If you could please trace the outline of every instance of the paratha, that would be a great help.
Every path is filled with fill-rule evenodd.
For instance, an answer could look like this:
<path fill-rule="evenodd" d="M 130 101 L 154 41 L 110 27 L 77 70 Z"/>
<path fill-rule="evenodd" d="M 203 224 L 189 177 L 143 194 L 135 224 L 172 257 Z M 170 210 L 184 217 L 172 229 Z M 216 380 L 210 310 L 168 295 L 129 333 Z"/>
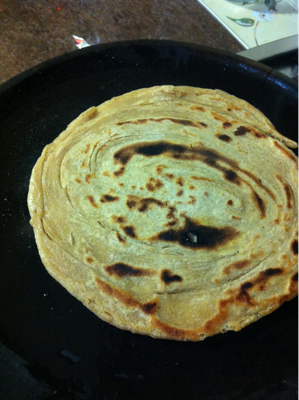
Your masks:
<path fill-rule="evenodd" d="M 228 330 L 239 330 L 271 312 L 297 295 L 298 207 L 297 157 L 288 147 L 297 147 L 296 143 L 278 133 L 272 124 L 261 112 L 245 101 L 219 90 L 164 85 L 137 90 L 114 98 L 81 114 L 52 143 L 45 147 L 32 172 L 28 198 L 31 220 L 41 260 L 50 274 L 74 296 L 101 319 L 121 329 L 158 338 L 197 341 Z"/>

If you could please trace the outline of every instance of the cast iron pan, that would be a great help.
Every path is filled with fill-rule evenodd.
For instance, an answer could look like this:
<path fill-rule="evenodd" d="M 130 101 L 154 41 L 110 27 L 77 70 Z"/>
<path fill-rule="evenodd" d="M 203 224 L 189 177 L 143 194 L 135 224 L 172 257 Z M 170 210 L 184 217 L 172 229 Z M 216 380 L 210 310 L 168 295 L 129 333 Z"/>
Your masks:
<path fill-rule="evenodd" d="M 121 400 L 125 399 L 220 400 L 238 399 L 289 400 L 297 399 L 297 299 L 286 303 L 279 310 L 237 333 L 231 332 L 213 337 L 197 343 L 157 340 L 117 329 L 97 318 L 48 275 L 40 260 L 29 220 L 26 199 L 31 171 L 44 146 L 52 141 L 83 111 L 113 97 L 135 89 L 165 84 L 219 88 L 248 101 L 261 110 L 274 124 L 281 133 L 296 140 L 297 134 L 297 87 L 295 83 L 266 66 L 226 52 L 189 44 L 165 41 L 143 40 L 99 45 L 80 50 L 46 62 L 8 81 L 0 89 L 0 184 L 2 192 L 0 200 L 1 223 L 0 228 L 1 247 L 0 284 L 0 337 L 2 345 L 2 376 L 0 386 L 0 400 L 29 399 L 90 399 Z"/>

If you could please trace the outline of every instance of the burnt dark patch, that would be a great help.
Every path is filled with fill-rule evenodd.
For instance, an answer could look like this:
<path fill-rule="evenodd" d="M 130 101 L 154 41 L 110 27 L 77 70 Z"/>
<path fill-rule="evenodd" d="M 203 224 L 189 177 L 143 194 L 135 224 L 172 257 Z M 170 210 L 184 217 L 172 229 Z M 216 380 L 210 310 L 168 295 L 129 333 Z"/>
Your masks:
<path fill-rule="evenodd" d="M 261 179 L 260 179 L 253 174 L 249 171 L 241 169 L 239 170 L 241 171 L 249 177 L 261 188 L 275 201 L 276 199 L 276 197 L 274 193 L 267 187 L 262 183 Z"/>
<path fill-rule="evenodd" d="M 122 126 L 126 124 L 136 124 L 134 125 L 143 124 L 145 123 L 149 120 L 145 119 L 137 119 L 139 120 L 131 121 L 125 121 L 116 123 L 117 126 Z"/>
<path fill-rule="evenodd" d="M 237 173 L 231 169 L 226 168 L 220 165 L 219 164 L 219 160 L 220 161 L 227 164 L 233 168 L 238 168 L 236 162 L 226 157 L 221 155 L 217 152 L 213 150 L 209 149 L 201 149 L 197 151 L 199 151 L 203 157 L 202 161 L 211 167 L 216 169 L 222 172 L 225 179 L 235 184 L 239 185 L 241 182 L 241 180 Z"/>
<path fill-rule="evenodd" d="M 142 204 L 144 205 L 140 205 L 142 206 L 138 208 L 139 213 L 140 212 L 144 212 L 148 210 L 148 205 L 146 204 Z"/>
<path fill-rule="evenodd" d="M 117 196 L 113 196 L 106 194 L 104 195 L 102 195 L 100 201 L 102 203 L 110 202 L 114 202 L 119 200 L 119 197 Z"/>
<path fill-rule="evenodd" d="M 243 284 L 242 284 L 238 295 L 237 295 L 236 299 L 241 302 L 245 302 L 247 305 L 251 305 L 252 307 L 253 303 L 252 300 L 248 292 L 249 289 L 253 287 L 253 285 L 251 282 L 247 282 Z"/>
<path fill-rule="evenodd" d="M 203 158 L 203 162 L 211 166 L 216 166 L 217 161 L 221 160 L 220 159 L 219 154 L 215 151 L 211 149 L 201 148 L 203 149 L 195 149 L 195 151 L 200 153 L 200 154 Z"/>
<path fill-rule="evenodd" d="M 281 151 L 284 155 L 293 161 L 294 161 L 296 165 L 298 161 L 296 156 L 291 151 L 284 147 L 276 141 L 274 141 L 274 143 L 275 147 Z"/>
<path fill-rule="evenodd" d="M 175 183 L 182 187 L 184 183 L 184 181 L 182 177 L 178 177 Z"/>
<path fill-rule="evenodd" d="M 292 278 L 293 283 L 294 282 L 298 282 L 298 272 L 294 274 Z"/>
<path fill-rule="evenodd" d="M 204 177 L 192 176 L 191 175 L 191 179 L 197 180 L 200 181 L 204 180 L 202 181 L 214 182 L 214 180 Z"/>
<path fill-rule="evenodd" d="M 225 179 L 236 184 L 240 184 L 240 179 L 236 172 L 231 170 L 225 169 L 223 167 L 224 177 Z"/>
<path fill-rule="evenodd" d="M 154 198 L 144 198 L 142 201 L 148 204 L 155 204 L 161 207 L 164 206 L 164 203 L 161 201 Z"/>
<path fill-rule="evenodd" d="M 285 183 L 284 188 L 285 192 L 287 201 L 287 208 L 292 208 L 292 191 L 290 185 L 286 184 Z"/>
<path fill-rule="evenodd" d="M 259 139 L 261 138 L 266 139 L 264 138 L 268 138 L 268 136 L 261 132 L 253 130 L 255 131 L 253 133 L 255 137 Z"/>
<path fill-rule="evenodd" d="M 138 277 L 150 275 L 150 271 L 134 267 L 124 263 L 115 263 L 115 264 L 108 266 L 105 267 L 106 272 L 111 276 L 111 275 L 115 275 L 119 277 L 130 276 L 134 276 Z"/>
<path fill-rule="evenodd" d="M 159 180 L 157 180 L 156 179 L 155 184 L 156 189 L 159 189 L 164 186 L 163 182 Z"/>
<path fill-rule="evenodd" d="M 248 282 L 244 283 L 241 287 L 241 291 L 246 290 L 253 287 L 253 284 L 251 282 Z"/>
<path fill-rule="evenodd" d="M 293 199 L 292 190 L 290 185 L 286 183 L 280 175 L 276 174 L 275 176 L 280 182 L 281 183 L 286 196 L 287 208 L 291 209 L 293 206 Z"/>
<path fill-rule="evenodd" d="M 93 263 L 93 259 L 91 257 L 87 257 L 86 260 L 86 262 L 90 263 L 89 264 Z"/>
<path fill-rule="evenodd" d="M 183 278 L 178 275 L 172 274 L 170 270 L 168 269 L 164 269 L 161 273 L 161 280 L 167 285 L 173 282 L 182 282 Z"/>
<path fill-rule="evenodd" d="M 185 126 L 198 127 L 197 123 L 195 121 L 185 120 L 175 119 L 169 118 L 169 119 L 171 122 L 179 124 Z"/>
<path fill-rule="evenodd" d="M 294 255 L 298 255 L 298 240 L 294 240 L 291 245 L 291 250 Z"/>
<path fill-rule="evenodd" d="M 217 138 L 223 141 L 228 143 L 229 142 L 233 139 L 229 136 L 224 134 L 219 134 L 221 135 L 216 135 Z"/>
<path fill-rule="evenodd" d="M 177 198 L 178 197 L 182 196 L 184 192 L 182 191 L 184 190 L 179 190 L 176 194 Z"/>
<path fill-rule="evenodd" d="M 117 162 L 118 163 L 123 164 L 121 165 L 125 165 L 130 161 L 132 154 L 131 156 L 130 152 L 122 151 L 120 151 L 114 154 L 114 158 Z"/>
<path fill-rule="evenodd" d="M 192 220 L 188 218 L 185 218 L 185 225 L 181 228 L 177 230 L 173 229 L 166 230 L 161 232 L 156 236 L 151 239 L 154 240 L 159 240 L 169 242 L 173 242 L 178 244 L 184 247 L 190 248 L 194 250 L 202 249 L 203 248 L 211 250 L 215 249 L 219 246 L 223 245 L 238 236 L 238 232 L 235 228 L 231 227 L 218 228 L 214 227 L 201 225 Z"/>
<path fill-rule="evenodd" d="M 165 174 L 165 178 L 166 177 L 170 179 L 173 179 L 175 177 L 174 174 Z"/>
<path fill-rule="evenodd" d="M 264 202 L 260 196 L 253 190 L 252 189 L 251 196 L 256 207 L 260 213 L 261 219 L 264 219 L 266 216 L 266 206 Z"/>
<path fill-rule="evenodd" d="M 169 150 L 169 146 L 165 143 L 161 142 L 158 146 L 157 144 L 140 146 L 136 149 L 136 153 L 148 157 L 157 156 L 162 154 Z"/>
<path fill-rule="evenodd" d="M 234 131 L 234 135 L 237 136 L 242 136 L 246 134 L 247 133 L 251 132 L 252 131 L 248 128 L 244 126 L 240 126 Z"/>
<path fill-rule="evenodd" d="M 131 209 L 135 207 L 136 207 L 137 203 L 135 200 L 127 200 L 126 204 L 129 209 Z"/>
<path fill-rule="evenodd" d="M 156 310 L 157 305 L 158 303 L 154 301 L 152 302 L 150 302 L 142 305 L 141 307 L 142 311 L 146 314 L 154 314 Z"/>
<path fill-rule="evenodd" d="M 233 205 L 233 201 L 232 200 L 228 200 L 226 204 L 229 206 L 232 206 Z"/>
<path fill-rule="evenodd" d="M 264 275 L 268 277 L 274 276 L 275 275 L 279 275 L 283 273 L 283 270 L 279 268 L 270 268 L 264 271 L 263 272 Z"/>
<path fill-rule="evenodd" d="M 168 222 L 164 225 L 162 226 L 170 227 L 176 225 L 177 221 L 175 220 L 173 221 Z"/>
<path fill-rule="evenodd" d="M 244 260 L 237 261 L 231 264 L 230 264 L 224 268 L 223 273 L 226 275 L 230 273 L 232 269 L 233 270 L 240 270 L 244 269 L 250 265 L 251 264 L 251 260 L 246 259 Z"/>
<path fill-rule="evenodd" d="M 205 123 L 201 122 L 200 123 L 201 126 L 206 128 L 207 127 L 209 126 Z"/>
<path fill-rule="evenodd" d="M 190 201 L 187 203 L 192 205 L 196 203 L 196 199 L 195 196 L 189 195 Z"/>
<path fill-rule="evenodd" d="M 117 232 L 116 232 L 116 236 L 120 243 L 124 243 L 122 244 L 126 243 L 126 240 Z"/>
<path fill-rule="evenodd" d="M 96 203 L 92 195 L 88 195 L 87 198 L 90 203 L 94 208 L 98 208 L 99 207 Z"/>
<path fill-rule="evenodd" d="M 224 122 L 222 125 L 224 129 L 228 128 L 232 126 L 232 124 L 228 122 Z"/>
<path fill-rule="evenodd" d="M 160 188 L 164 186 L 163 182 L 159 179 L 156 179 L 152 177 L 149 179 L 149 183 L 148 181 L 145 186 L 148 191 L 152 191 L 153 192 L 160 189 Z"/>
<path fill-rule="evenodd" d="M 124 304 L 129 307 L 133 307 L 141 309 L 143 312 L 148 313 L 153 313 L 158 304 L 158 300 L 155 300 L 144 304 L 139 302 L 136 298 L 121 290 L 111 286 L 105 282 L 100 279 L 96 277 L 95 281 L 100 290 L 110 296 L 113 297 Z"/>
<path fill-rule="evenodd" d="M 138 211 L 142 212 L 146 211 L 149 207 L 151 204 L 156 205 L 160 207 L 164 207 L 165 205 L 163 202 L 154 198 L 142 198 L 140 202 L 140 206 L 138 209 Z"/>
<path fill-rule="evenodd" d="M 175 212 L 177 211 L 175 207 L 174 206 L 170 206 L 168 209 L 168 211 L 166 217 L 168 219 L 174 219 L 175 217 Z"/>
<path fill-rule="evenodd" d="M 91 183 L 91 179 L 96 177 L 95 174 L 88 174 L 85 176 L 85 180 L 89 185 Z"/>
<path fill-rule="evenodd" d="M 121 167 L 120 169 L 114 172 L 113 173 L 114 176 L 117 177 L 121 176 L 123 175 L 125 171 L 125 167 Z"/>
<path fill-rule="evenodd" d="M 155 190 L 155 186 L 151 183 L 147 183 L 145 186 L 148 191 L 154 192 Z"/>
<path fill-rule="evenodd" d="M 241 180 L 236 174 L 235 170 L 239 170 L 250 175 L 245 171 L 239 169 L 237 162 L 221 154 L 214 150 L 203 147 L 198 147 L 194 148 L 182 145 L 173 144 L 166 141 L 155 141 L 157 142 L 135 144 L 125 147 L 114 154 L 114 162 L 119 163 L 123 165 L 118 171 L 114 172 L 115 177 L 124 174 L 124 165 L 127 164 L 132 157 L 137 154 L 147 157 L 154 157 L 163 154 L 164 156 L 178 160 L 182 160 L 199 161 L 204 163 L 211 167 L 216 169 L 223 173 L 224 178 L 236 184 L 240 184 Z M 150 186 L 146 186 L 149 191 L 153 191 L 154 187 Z M 222 166 L 223 163 L 228 165 L 229 168 Z"/>
<path fill-rule="evenodd" d="M 126 226 L 124 227 L 123 228 L 123 229 L 127 236 L 131 237 L 132 238 L 137 238 L 137 236 L 135 232 L 135 230 L 133 226 Z"/>
<path fill-rule="evenodd" d="M 168 168 L 164 165 L 158 165 L 156 168 L 156 172 L 159 176 L 162 172 L 164 167 L 165 168 Z"/>
<path fill-rule="evenodd" d="M 135 208 L 140 212 L 144 212 L 148 210 L 153 205 L 155 205 L 164 208 L 162 207 L 167 207 L 166 203 L 152 197 L 143 197 L 132 195 L 133 196 L 128 196 L 128 199 L 126 203 L 127 205 L 130 209 Z"/>
<path fill-rule="evenodd" d="M 145 143 L 141 144 L 136 144 L 125 147 L 121 149 L 114 154 L 114 162 L 119 164 L 126 165 L 131 159 L 135 154 L 142 155 L 146 157 L 151 157 L 158 156 L 162 154 L 169 153 L 173 155 L 176 155 L 184 153 L 190 149 L 187 147 L 181 145 L 173 144 L 169 142 L 165 141 L 157 141 L 150 144 Z"/>

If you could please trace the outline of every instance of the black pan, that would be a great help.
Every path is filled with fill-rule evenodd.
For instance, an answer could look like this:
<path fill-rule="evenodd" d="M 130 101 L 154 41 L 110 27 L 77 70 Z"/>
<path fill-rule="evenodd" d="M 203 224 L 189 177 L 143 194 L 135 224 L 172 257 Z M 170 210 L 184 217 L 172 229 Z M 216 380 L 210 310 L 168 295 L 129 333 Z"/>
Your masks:
<path fill-rule="evenodd" d="M 72 120 L 89 107 L 134 89 L 164 84 L 219 88 L 248 101 L 262 111 L 285 136 L 297 139 L 297 87 L 295 83 L 266 66 L 229 53 L 191 44 L 163 41 L 144 40 L 99 45 L 76 51 L 46 62 L 10 80 L 0 87 L 0 213 L 1 217 L 0 314 L 0 396 L 1 400 L 27 399 L 95 399 L 120 400 L 124 399 L 219 400 L 242 399 L 251 400 L 297 400 L 297 300 L 290 301 L 275 312 L 237 333 L 231 332 L 213 337 L 197 343 L 157 340 L 117 329 L 97 318 L 48 275 L 40 260 L 29 221 L 26 200 L 31 170 L 45 145 L 52 141 Z"/>

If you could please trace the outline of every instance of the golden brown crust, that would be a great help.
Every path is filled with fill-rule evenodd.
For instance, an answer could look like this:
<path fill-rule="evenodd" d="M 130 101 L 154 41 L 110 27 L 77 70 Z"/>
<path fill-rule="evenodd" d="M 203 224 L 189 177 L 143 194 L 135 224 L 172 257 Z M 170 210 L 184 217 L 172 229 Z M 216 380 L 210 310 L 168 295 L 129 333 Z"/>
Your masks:
<path fill-rule="evenodd" d="M 163 86 L 138 90 L 113 99 L 80 115 L 58 138 L 44 149 L 32 172 L 28 197 L 28 204 L 40 256 L 49 273 L 87 307 L 102 319 L 120 328 L 159 338 L 196 341 L 229 330 L 238 330 L 266 315 L 297 295 L 298 232 L 297 227 L 297 157 L 285 146 L 296 147 L 296 143 L 280 135 L 264 115 L 246 102 L 221 91 L 186 87 Z"/>

